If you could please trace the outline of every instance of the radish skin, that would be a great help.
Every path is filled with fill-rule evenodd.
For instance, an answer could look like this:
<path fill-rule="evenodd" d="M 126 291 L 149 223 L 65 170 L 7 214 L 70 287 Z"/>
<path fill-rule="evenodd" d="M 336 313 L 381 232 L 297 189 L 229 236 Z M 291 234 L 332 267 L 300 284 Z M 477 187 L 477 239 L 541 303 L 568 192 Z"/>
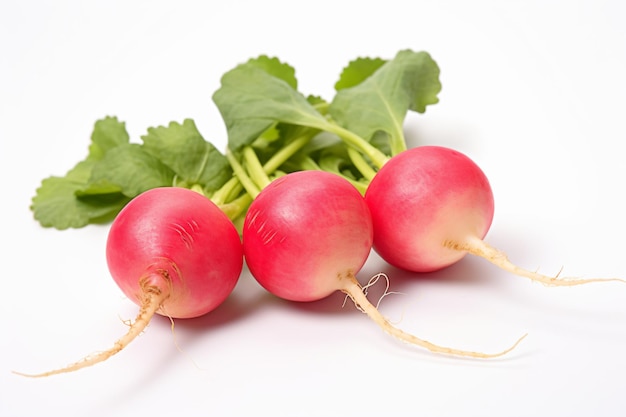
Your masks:
<path fill-rule="evenodd" d="M 365 199 L 371 212 L 374 226 L 374 249 L 385 261 L 399 268 L 415 272 L 429 272 L 439 270 L 459 261 L 468 253 L 478 256 L 507 271 L 550 286 L 571 286 L 604 281 L 626 281 L 618 278 L 595 278 L 585 279 L 552 277 L 522 268 L 512 263 L 503 252 L 489 245 L 483 240 L 491 225 L 494 213 L 494 198 L 488 179 L 482 170 L 467 156 L 455 150 L 439 146 L 421 146 L 404 151 L 390 159 L 377 173 L 366 190 Z"/>
<path fill-rule="evenodd" d="M 262 190 L 252 203 L 246 216 L 243 228 L 243 244 L 245 260 L 252 275 L 266 290 L 283 299 L 299 302 L 309 302 L 322 299 L 339 290 L 351 298 L 357 308 L 366 314 L 387 333 L 402 341 L 425 348 L 436 353 L 483 358 L 490 358 L 503 355 L 514 349 L 523 337 L 508 349 L 495 353 L 482 353 L 439 346 L 398 329 L 389 322 L 367 298 L 356 276 L 366 261 L 372 249 L 373 227 L 369 210 L 361 194 L 352 184 L 337 175 L 321 171 L 302 171 L 289 174 L 275 180 Z"/>
<path fill-rule="evenodd" d="M 173 187 L 165 187 L 148 190 L 130 201 L 118 215 L 112 224 L 108 235 L 106 249 L 107 265 L 114 280 L 127 297 L 139 306 L 139 313 L 127 332 L 109 349 L 87 357 L 66 367 L 38 374 L 15 373 L 31 377 L 42 377 L 75 371 L 104 361 L 119 352 L 144 331 L 155 314 L 166 316 L 171 319 L 199 317 L 210 312 L 222 304 L 235 287 L 243 267 L 243 250 L 238 232 L 225 214 L 207 198 L 198 193 L 188 189 Z"/>

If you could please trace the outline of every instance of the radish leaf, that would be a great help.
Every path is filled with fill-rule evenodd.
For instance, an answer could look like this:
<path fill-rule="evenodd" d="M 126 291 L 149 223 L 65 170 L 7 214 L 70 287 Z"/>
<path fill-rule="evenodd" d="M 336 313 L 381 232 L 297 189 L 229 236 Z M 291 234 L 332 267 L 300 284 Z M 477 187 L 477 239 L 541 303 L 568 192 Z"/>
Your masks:
<path fill-rule="evenodd" d="M 253 142 L 264 132 L 279 122 L 322 129 L 328 125 L 327 121 L 305 97 L 286 81 L 273 75 L 255 64 L 246 63 L 238 66 L 223 75 L 221 81 L 221 87 L 214 93 L 213 98 L 225 122 L 228 134 L 228 142 L 231 150 L 236 151 Z"/>
<path fill-rule="evenodd" d="M 193 120 L 187 119 L 181 124 L 172 121 L 167 127 L 162 126 L 149 128 L 147 134 L 142 137 L 144 149 L 175 172 L 178 181 L 184 181 L 190 187 L 197 184 L 209 192 L 219 189 L 232 175 L 232 171 L 226 157 L 216 149 L 213 144 L 205 140 L 199 132 Z"/>
<path fill-rule="evenodd" d="M 61 230 L 69 228 L 77 228 L 109 218 L 117 213 L 128 199 L 117 191 L 113 191 L 110 187 L 105 190 L 92 188 L 90 192 L 86 193 L 93 168 L 109 150 L 128 143 L 129 137 L 124 124 L 114 117 L 106 117 L 95 122 L 87 157 L 82 161 L 76 164 L 64 177 L 52 176 L 43 180 L 32 200 L 30 207 L 36 220 L 44 227 L 53 227 Z M 91 198 L 85 199 L 76 198 L 82 194 L 89 194 Z"/>
<path fill-rule="evenodd" d="M 64 177 L 53 176 L 43 180 L 32 200 L 31 209 L 36 220 L 44 227 L 52 227 L 62 230 L 69 228 L 79 228 L 95 222 L 94 219 L 106 218 L 118 212 L 124 203 L 124 197 L 118 194 L 114 197 L 104 201 L 96 197 L 94 200 L 84 200 L 76 198 L 76 193 L 86 186 L 86 176 L 90 173 L 94 162 L 86 161 L 81 161 Z"/>
<path fill-rule="evenodd" d="M 409 109 L 423 114 L 427 106 L 438 102 L 437 94 L 441 91 L 438 66 L 428 53 L 405 50 L 399 52 L 394 59 L 385 63 L 368 77 L 352 87 L 339 90 L 330 105 L 329 112 L 337 123 L 367 140 L 371 140 L 377 132 L 384 132 L 388 135 L 392 154 L 396 154 L 407 148 L 403 132 L 403 123 Z"/>
<path fill-rule="evenodd" d="M 345 88 L 353 87 L 359 84 L 370 76 L 387 61 L 379 58 L 359 58 L 350 62 L 343 70 L 338 81 L 337 81 L 334 88 L 338 91 Z"/>
<path fill-rule="evenodd" d="M 132 198 L 149 189 L 158 187 L 171 186 L 174 180 L 174 172 L 157 158 L 144 150 L 141 145 L 132 143 L 119 146 L 109 150 L 99 162 L 93 166 L 89 184 L 96 184 L 117 185 L 125 196 Z"/>

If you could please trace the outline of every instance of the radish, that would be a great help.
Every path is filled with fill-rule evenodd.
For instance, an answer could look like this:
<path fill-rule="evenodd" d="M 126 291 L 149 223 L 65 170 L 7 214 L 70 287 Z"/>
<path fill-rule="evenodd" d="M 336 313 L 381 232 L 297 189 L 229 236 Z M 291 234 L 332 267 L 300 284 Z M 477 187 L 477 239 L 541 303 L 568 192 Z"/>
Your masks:
<path fill-rule="evenodd" d="M 434 352 L 473 357 L 493 357 L 503 355 L 515 347 L 520 340 L 507 350 L 491 354 L 461 350 L 439 346 L 406 333 L 393 326 L 368 300 L 356 277 L 371 252 L 374 232 L 370 212 L 363 197 L 352 184 L 340 176 L 322 171 L 297 171 L 278 178 L 265 187 L 256 197 L 250 206 L 243 225 L 243 246 L 245 260 L 252 275 L 266 290 L 283 299 L 300 302 L 316 301 L 324 298 L 336 291 L 341 291 L 351 298 L 358 309 L 364 312 L 386 332 L 402 340 L 428 349 Z"/>
<path fill-rule="evenodd" d="M 188 189 L 175 187 L 162 187 L 146 191 L 129 202 L 118 214 L 111 226 L 106 245 L 106 257 L 109 270 L 114 280 L 126 296 L 140 307 L 139 313 L 126 334 L 117 341 L 112 348 L 88 357 L 67 367 L 39 374 L 26 376 L 40 377 L 74 371 L 104 361 L 124 348 L 146 328 L 155 313 L 172 318 L 191 318 L 203 315 L 213 310 L 221 304 L 233 290 L 243 267 L 243 250 L 239 234 L 230 220 L 217 206 L 204 196 Z"/>
<path fill-rule="evenodd" d="M 387 263 L 403 269 L 416 272 L 429 272 L 444 268 L 460 260 L 468 253 L 479 256 L 512 273 L 552 286 L 570 286 L 599 281 L 625 281 L 617 278 L 573 279 L 559 279 L 521 268 L 513 264 L 502 251 L 492 247 L 483 240 L 491 225 L 494 213 L 494 199 L 488 179 L 482 170 L 467 156 L 455 150 L 439 146 L 420 146 L 399 153 L 386 162 L 370 182 L 365 194 L 365 200 L 371 212 L 374 230 L 374 249 Z"/>

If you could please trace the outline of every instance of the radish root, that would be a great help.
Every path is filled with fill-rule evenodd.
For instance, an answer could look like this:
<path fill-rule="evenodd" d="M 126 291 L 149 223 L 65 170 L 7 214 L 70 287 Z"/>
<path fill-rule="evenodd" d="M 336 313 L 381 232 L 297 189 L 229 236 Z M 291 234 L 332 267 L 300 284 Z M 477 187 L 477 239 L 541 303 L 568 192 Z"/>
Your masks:
<path fill-rule="evenodd" d="M 369 288 L 375 285 L 381 278 L 385 278 L 385 289 L 383 293 L 379 299 L 375 307 L 378 309 L 380 306 L 380 304 L 385 297 L 392 294 L 404 294 L 399 292 L 393 291 L 389 291 L 390 285 L 390 281 L 387 275 L 381 272 L 375 275 L 369 280 L 367 284 L 361 287 L 361 290 L 367 298 Z M 345 307 L 347 300 L 350 296 L 346 294 L 342 307 Z M 356 306 L 358 309 L 359 307 L 357 304 Z"/>
<path fill-rule="evenodd" d="M 163 291 L 156 286 L 148 286 L 144 288 L 144 293 L 139 312 L 133 323 L 129 325 L 128 331 L 125 335 L 118 339 L 110 349 L 88 356 L 77 362 L 71 364 L 63 368 L 37 374 L 30 374 L 14 371 L 15 374 L 27 377 L 36 378 L 40 378 L 65 373 L 73 372 L 96 364 L 104 361 L 121 351 L 139 335 L 145 330 L 152 318 L 167 298 L 169 294 Z"/>
<path fill-rule="evenodd" d="M 167 317 L 170 321 L 170 327 L 175 348 L 182 354 L 188 358 L 195 367 L 199 370 L 204 371 L 191 356 L 185 351 L 180 346 L 178 342 L 175 329 L 175 325 L 174 318 L 166 312 L 164 307 L 162 307 L 161 310 Z"/>
<path fill-rule="evenodd" d="M 385 297 L 392 294 L 403 294 L 398 292 L 393 291 L 389 291 L 390 285 L 390 281 L 388 277 L 385 273 L 378 273 L 371 278 L 366 285 L 362 287 L 362 291 L 366 297 L 368 294 L 368 289 L 377 283 L 381 278 L 385 278 L 385 289 L 383 293 L 379 299 L 376 305 L 377 310 L 380 306 L 380 304 Z"/>
<path fill-rule="evenodd" d="M 414 335 L 405 332 L 397 328 L 390 323 L 368 299 L 363 289 L 353 274 L 349 274 L 341 278 L 342 286 L 341 291 L 351 298 L 357 308 L 361 311 L 366 314 L 387 333 L 396 338 L 404 342 L 425 348 L 432 352 L 442 354 L 478 358 L 493 358 L 505 355 L 517 347 L 517 346 L 527 335 L 526 333 L 521 337 L 510 347 L 502 351 L 493 353 L 487 353 L 463 350 L 437 345 Z"/>
<path fill-rule="evenodd" d="M 559 277 L 560 273 L 553 277 L 528 270 L 520 267 L 512 263 L 504 252 L 493 247 L 481 239 L 475 236 L 469 236 L 463 242 L 447 241 L 443 245 L 450 249 L 467 252 L 485 259 L 497 266 L 516 275 L 526 277 L 534 281 L 539 282 L 547 286 L 573 286 L 597 282 L 602 282 L 617 281 L 626 283 L 626 280 L 618 278 L 590 278 L 586 279 L 580 278 L 575 278 Z"/>

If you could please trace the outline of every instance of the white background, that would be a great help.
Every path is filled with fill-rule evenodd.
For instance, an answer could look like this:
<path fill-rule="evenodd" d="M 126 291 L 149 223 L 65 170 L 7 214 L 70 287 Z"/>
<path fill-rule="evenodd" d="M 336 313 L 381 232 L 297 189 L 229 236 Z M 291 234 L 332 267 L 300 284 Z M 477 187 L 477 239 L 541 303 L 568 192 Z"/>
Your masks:
<path fill-rule="evenodd" d="M 135 316 L 136 307 L 121 295 L 108 273 L 103 252 L 108 226 L 59 231 L 40 227 L 29 210 L 30 200 L 43 177 L 62 175 L 86 154 L 94 120 L 113 114 L 125 122 L 134 142 L 149 127 L 193 117 L 204 137 L 224 149 L 225 129 L 211 98 L 224 71 L 258 54 L 275 55 L 295 67 L 301 91 L 332 98 L 334 84 L 342 67 L 358 56 L 391 58 L 399 49 L 427 50 L 439 62 L 443 87 L 439 104 L 406 120 L 410 143 L 453 146 L 472 157 L 490 177 L 496 200 L 496 216 L 486 241 L 506 251 L 519 265 L 550 274 L 587 277 L 626 276 L 623 142 L 626 137 L 626 6 L 618 0 L 431 1 L 249 1 L 207 2 L 178 0 L 170 3 L 157 1 L 3 1 L 0 6 L 0 164 L 2 183 L 2 286 L 0 308 L 0 416 L 44 416 L 392 416 L 621 416 L 626 415 L 626 284 L 607 283 L 571 288 L 549 288 L 503 272 L 482 259 L 468 257 L 446 270 L 420 277 L 390 268 L 373 255 L 358 276 L 363 283 L 378 272 L 388 272 L 395 294 L 383 299 L 380 309 L 401 328 L 439 344 L 491 352 L 503 349 L 526 331 L 530 334 L 514 352 L 499 360 L 472 360 L 440 356 L 394 341 L 338 294 L 318 303 L 292 304 L 269 296 L 245 273 L 229 301 L 204 318 L 176 322 L 174 338 L 168 319 L 156 318 L 145 333 L 112 359 L 80 372 L 43 379 L 26 379 L 10 371 L 39 372 L 59 367 L 112 344 L 126 329 L 122 321 Z M 374 302 L 383 289 L 380 285 L 370 292 Z"/>

